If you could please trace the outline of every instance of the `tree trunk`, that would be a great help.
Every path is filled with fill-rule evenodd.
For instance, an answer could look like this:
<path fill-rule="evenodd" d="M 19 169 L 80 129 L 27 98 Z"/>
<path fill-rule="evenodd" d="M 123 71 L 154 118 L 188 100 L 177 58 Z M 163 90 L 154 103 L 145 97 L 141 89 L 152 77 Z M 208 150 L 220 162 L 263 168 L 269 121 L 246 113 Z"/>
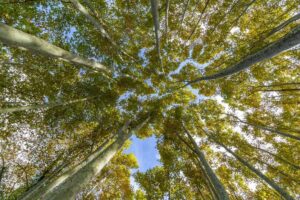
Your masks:
<path fill-rule="evenodd" d="M 110 144 L 105 150 L 99 149 L 85 160 L 78 165 L 72 169 L 64 173 L 56 179 L 49 184 L 37 191 L 26 197 L 22 198 L 22 200 L 33 200 L 37 199 L 50 200 L 56 200 L 75 199 L 76 194 L 94 177 L 100 172 L 103 168 L 113 157 L 123 145 L 126 140 L 131 136 L 133 132 L 137 131 L 150 119 L 148 118 L 140 124 L 129 131 L 127 130 L 130 123 L 126 123 L 119 131 L 118 136 L 115 141 Z"/>
<path fill-rule="evenodd" d="M 80 102 L 86 101 L 93 98 L 94 98 L 98 97 L 96 96 L 93 97 L 83 98 L 69 101 L 67 102 L 52 103 L 44 104 L 35 105 L 25 106 L 16 107 L 6 108 L 0 108 L 0 114 L 5 113 L 9 113 L 21 111 L 35 109 L 48 108 L 46 109 L 53 108 L 59 106 L 63 106 Z"/>
<path fill-rule="evenodd" d="M 204 76 L 188 82 L 185 86 L 204 80 L 212 80 L 217 79 L 231 75 L 241 71 L 257 63 L 272 57 L 299 44 L 300 42 L 300 25 L 297 25 L 291 32 L 287 34 L 282 38 L 272 43 L 261 50 L 248 56 L 236 64 L 221 71 L 212 75 Z"/>
<path fill-rule="evenodd" d="M 165 15 L 165 34 L 169 33 L 168 32 L 168 22 L 169 12 L 170 0 L 166 0 L 166 4 Z"/>
<path fill-rule="evenodd" d="M 246 161 L 236 154 L 231 150 L 221 143 L 217 141 L 214 137 L 210 136 L 210 137 L 213 141 L 221 146 L 227 151 L 231 154 L 239 161 L 244 165 L 251 171 L 254 173 L 263 180 L 267 183 L 283 197 L 287 200 L 293 200 L 295 199 L 291 196 L 284 190 L 280 187 L 272 180 L 267 177 L 258 170 L 251 165 Z"/>
<path fill-rule="evenodd" d="M 299 20 L 300 18 L 300 13 L 299 13 L 294 16 L 290 18 L 276 27 L 272 29 L 269 33 L 262 38 L 261 37 L 260 41 L 272 35 L 281 30 L 293 22 Z"/>
<path fill-rule="evenodd" d="M 81 65 L 87 66 L 92 68 L 95 70 L 99 70 L 107 72 L 111 71 L 105 66 L 99 63 L 81 57 L 73 54 L 61 48 L 51 44 L 44 40 L 32 35 L 26 33 L 4 24 L 0 22 L 0 41 L 10 46 L 15 46 L 19 47 L 24 48 L 32 52 L 46 56 L 54 57 L 62 60 L 76 64 Z"/>
<path fill-rule="evenodd" d="M 185 132 L 192 143 L 192 144 L 197 155 L 200 161 L 203 166 L 205 171 L 212 183 L 214 188 L 215 188 L 218 198 L 218 199 L 223 200 L 229 200 L 228 194 L 227 193 L 223 185 L 218 178 L 211 168 L 206 159 L 204 155 L 196 143 L 193 138 L 190 134 L 188 130 L 183 126 Z"/>
<path fill-rule="evenodd" d="M 88 10 L 77 0 L 70 0 L 71 2 L 77 10 L 81 12 L 94 26 L 98 29 L 103 37 L 109 40 L 109 42 L 115 46 L 117 46 L 117 45 L 112 39 L 106 31 L 100 22 L 96 20 L 93 16 L 91 16 Z"/>
<path fill-rule="evenodd" d="M 187 0 L 187 2 L 184 8 L 184 13 L 183 11 L 182 17 L 180 23 L 181 29 L 185 18 L 186 12 L 188 8 L 190 1 L 191 0 Z"/>
<path fill-rule="evenodd" d="M 279 130 L 274 129 L 264 126 L 251 123 L 244 121 L 235 116 L 230 114 L 226 114 L 226 115 L 231 116 L 235 118 L 240 122 L 244 124 L 246 124 L 255 128 L 256 128 L 267 131 L 275 133 L 282 136 L 291 138 L 292 139 L 299 140 L 300 142 L 300 137 L 286 133 Z"/>
<path fill-rule="evenodd" d="M 160 50 L 159 32 L 159 20 L 158 5 L 157 0 L 151 0 L 151 9 L 153 17 L 154 26 L 155 30 L 156 47 L 156 48 L 158 55 L 159 60 L 161 59 Z"/>
<path fill-rule="evenodd" d="M 201 12 L 201 13 L 196 24 L 192 30 L 188 38 L 189 41 L 193 35 L 198 27 L 203 15 L 205 11 L 208 6 L 210 0 L 206 0 L 205 5 L 202 11 Z"/>
<path fill-rule="evenodd" d="M 283 158 L 273 153 L 263 149 L 259 147 L 255 147 L 251 145 L 252 147 L 257 149 L 270 155 L 271 155 L 281 161 L 289 165 L 298 170 L 300 170 L 300 166 L 298 166 Z"/>

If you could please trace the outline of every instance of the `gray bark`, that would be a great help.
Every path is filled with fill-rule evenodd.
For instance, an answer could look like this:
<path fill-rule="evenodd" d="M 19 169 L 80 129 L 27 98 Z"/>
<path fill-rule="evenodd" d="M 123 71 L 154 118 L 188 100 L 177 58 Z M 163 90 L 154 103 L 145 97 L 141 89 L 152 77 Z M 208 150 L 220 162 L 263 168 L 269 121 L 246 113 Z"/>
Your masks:
<path fill-rule="evenodd" d="M 279 135 L 293 139 L 298 140 L 300 141 L 300 137 L 298 136 L 292 135 L 276 129 L 271 128 L 264 126 L 251 123 L 244 121 L 235 116 L 230 114 L 226 114 L 226 115 L 231 116 L 235 118 L 240 122 L 247 125 L 263 130 L 270 132 L 275 133 Z"/>
<path fill-rule="evenodd" d="M 107 72 L 111 71 L 107 67 L 99 63 L 81 57 L 73 54 L 61 48 L 51 44 L 44 40 L 37 37 L 16 29 L 7 25 L 0 23 L 0 41 L 10 46 L 14 46 L 23 48 L 35 53 L 60 59 L 69 62 L 80 65 L 91 67 L 93 69 Z"/>
<path fill-rule="evenodd" d="M 168 22 L 169 12 L 170 0 L 166 0 L 166 4 L 165 17 L 165 32 L 167 35 L 168 31 Z"/>
<path fill-rule="evenodd" d="M 153 19 L 155 31 L 156 48 L 158 54 L 158 58 L 161 59 L 160 51 L 160 47 L 159 32 L 159 17 L 158 8 L 158 4 L 157 0 L 151 0 L 151 8 Z"/>
<path fill-rule="evenodd" d="M 203 80 L 212 80 L 228 76 L 234 74 L 243 70 L 257 63 L 262 61 L 273 57 L 278 54 L 295 46 L 299 44 L 300 44 L 300 25 L 297 25 L 291 32 L 287 34 L 282 38 L 272 43 L 261 50 L 248 56 L 236 64 L 221 71 L 215 74 L 210 75 L 198 78 L 189 82 L 185 85 L 189 85 Z"/>
<path fill-rule="evenodd" d="M 294 16 L 290 18 L 276 27 L 271 30 L 268 34 L 261 39 L 261 40 L 266 38 L 272 35 L 281 30 L 293 22 L 294 22 L 300 19 L 300 13 L 299 13 Z"/>
<path fill-rule="evenodd" d="M 187 0 L 187 2 L 185 6 L 183 14 L 181 20 L 180 25 L 181 23 L 181 27 L 185 18 L 186 12 L 188 8 L 190 1 L 191 0 Z"/>
<path fill-rule="evenodd" d="M 183 127 L 185 131 L 185 132 L 190 140 L 199 159 L 199 160 L 203 166 L 203 167 L 211 182 L 217 194 L 219 200 L 229 200 L 229 197 L 223 185 L 218 178 L 208 163 L 204 155 L 187 129 L 186 129 L 183 124 Z"/>
<path fill-rule="evenodd" d="M 201 13 L 196 24 L 191 32 L 191 33 L 188 38 L 189 41 L 193 35 L 198 27 L 203 15 L 205 12 L 205 11 L 207 8 L 210 0 L 206 0 L 205 5 L 202 11 L 201 12 Z"/>
<path fill-rule="evenodd" d="M 284 199 L 289 200 L 294 200 L 294 198 L 288 194 L 285 190 L 278 186 L 274 181 L 270 179 L 259 171 L 259 170 L 254 167 L 246 161 L 236 154 L 231 150 L 221 143 L 217 141 L 214 137 L 209 137 L 215 142 L 221 146 L 227 151 L 231 154 L 240 162 L 244 165 L 251 171 L 254 173 L 263 180 L 270 186 L 280 194 Z"/>
<path fill-rule="evenodd" d="M 298 170 L 300 170 L 300 166 L 298 166 L 287 160 L 273 153 L 259 147 L 253 146 L 249 144 L 250 146 L 258 150 L 266 153 L 283 162 L 289 165 L 295 169 Z"/>
<path fill-rule="evenodd" d="M 43 109 L 41 108 L 48 109 L 53 108 L 59 106 L 63 106 L 80 102 L 86 101 L 90 99 L 94 98 L 96 97 L 87 97 L 89 98 L 84 98 L 73 100 L 66 102 L 52 103 L 36 105 L 24 106 L 15 107 L 5 108 L 0 108 L 0 114 L 5 113 L 9 113 L 21 111 L 36 109 Z"/>
<path fill-rule="evenodd" d="M 99 21 L 92 16 L 90 14 L 88 10 L 77 0 L 70 0 L 71 2 L 77 10 L 81 12 L 94 26 L 98 29 L 103 37 L 109 40 L 109 42 L 113 44 L 114 46 L 118 46 L 117 45 L 112 39 L 102 25 Z"/>

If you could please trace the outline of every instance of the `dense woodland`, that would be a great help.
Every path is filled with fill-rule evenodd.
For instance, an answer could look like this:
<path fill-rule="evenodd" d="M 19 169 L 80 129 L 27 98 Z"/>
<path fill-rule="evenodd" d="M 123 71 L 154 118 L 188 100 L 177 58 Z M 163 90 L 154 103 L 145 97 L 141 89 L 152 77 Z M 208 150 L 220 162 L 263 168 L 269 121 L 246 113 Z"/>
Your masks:
<path fill-rule="evenodd" d="M 91 199 L 110 200 L 118 199 L 155 200 L 165 199 L 178 200 L 281 200 L 300 199 L 300 0 L 0 0 L 0 199 L 42 200 Z M 141 139 L 156 136 L 161 165 L 144 172 L 130 173 L 138 167 L 136 156 L 124 152 L 130 145 L 129 138 L 133 135 Z M 135 190 L 130 181 L 133 177 L 139 188 Z"/>

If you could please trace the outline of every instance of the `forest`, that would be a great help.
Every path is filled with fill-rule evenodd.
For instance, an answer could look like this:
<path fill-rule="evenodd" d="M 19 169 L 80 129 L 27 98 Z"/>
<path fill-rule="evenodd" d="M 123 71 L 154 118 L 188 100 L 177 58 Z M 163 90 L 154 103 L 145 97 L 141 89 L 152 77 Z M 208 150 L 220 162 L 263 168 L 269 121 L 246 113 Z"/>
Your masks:
<path fill-rule="evenodd" d="M 0 0 L 0 200 L 284 200 L 296 200 L 300 198 L 300 0 Z M 128 151 L 135 142 L 132 137 L 147 142 L 153 137 L 159 158 L 144 157 L 150 161 L 157 159 L 158 165 L 141 172 L 137 154 Z M 149 149 L 141 147 L 137 151 L 145 156 Z"/>

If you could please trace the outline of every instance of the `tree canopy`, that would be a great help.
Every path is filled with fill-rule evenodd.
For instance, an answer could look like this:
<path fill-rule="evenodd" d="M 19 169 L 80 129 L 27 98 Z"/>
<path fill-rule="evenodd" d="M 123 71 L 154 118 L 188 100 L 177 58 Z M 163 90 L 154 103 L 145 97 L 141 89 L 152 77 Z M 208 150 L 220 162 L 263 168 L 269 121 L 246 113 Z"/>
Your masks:
<path fill-rule="evenodd" d="M 85 200 L 100 199 L 154 199 L 221 200 L 266 199 L 300 199 L 300 19 L 299 0 L 126 0 L 0 0 L 0 199 L 46 199 L 81 199 Z M 133 135 L 141 139 L 156 136 L 161 165 L 148 170 L 132 174 L 132 170 L 138 168 L 138 162 L 134 154 L 124 152 L 130 145 L 129 138 Z M 139 188 L 132 188 L 132 178 Z"/>

